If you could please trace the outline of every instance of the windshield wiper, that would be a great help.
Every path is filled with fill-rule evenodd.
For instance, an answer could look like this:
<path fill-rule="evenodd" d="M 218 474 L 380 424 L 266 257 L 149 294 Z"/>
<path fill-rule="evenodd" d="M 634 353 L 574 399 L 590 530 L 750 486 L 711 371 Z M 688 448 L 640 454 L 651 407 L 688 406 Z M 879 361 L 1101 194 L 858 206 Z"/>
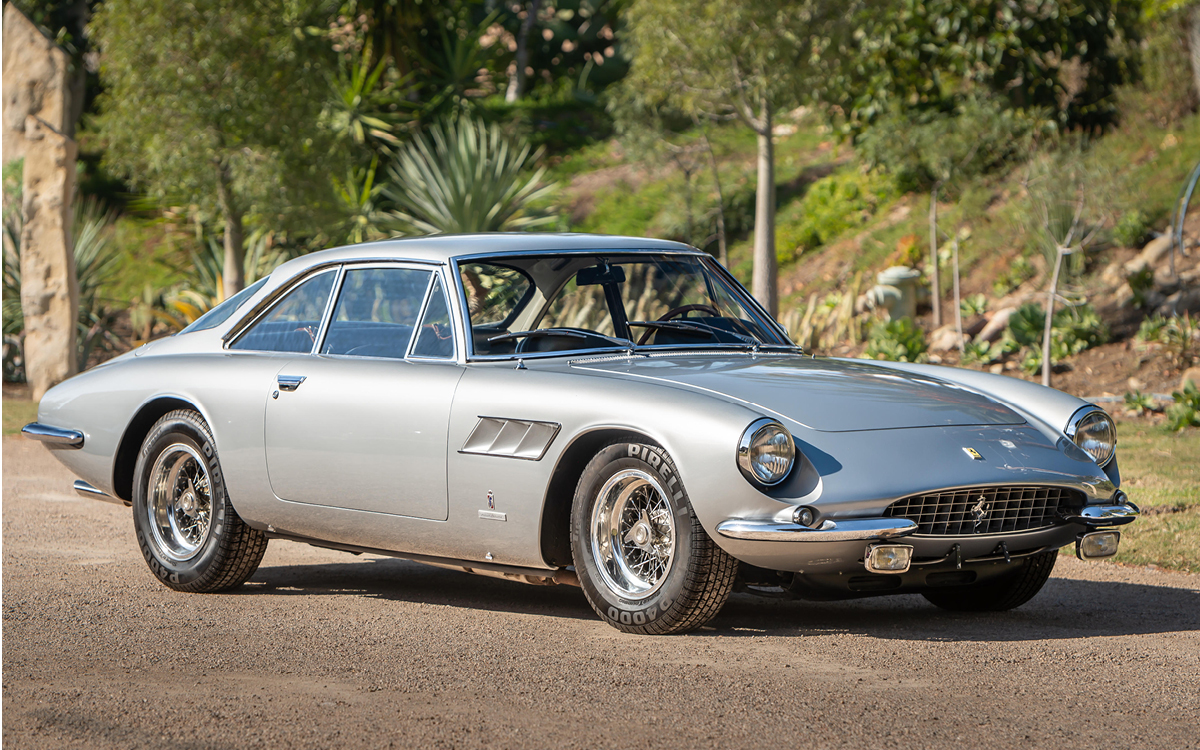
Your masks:
<path fill-rule="evenodd" d="M 549 336 L 558 336 L 583 339 L 592 338 L 600 338 L 632 351 L 636 350 L 636 345 L 632 341 L 590 331 L 581 331 L 564 328 L 547 328 L 513 332 L 490 337 L 486 340 L 490 343 L 524 337 L 529 338 Z"/>

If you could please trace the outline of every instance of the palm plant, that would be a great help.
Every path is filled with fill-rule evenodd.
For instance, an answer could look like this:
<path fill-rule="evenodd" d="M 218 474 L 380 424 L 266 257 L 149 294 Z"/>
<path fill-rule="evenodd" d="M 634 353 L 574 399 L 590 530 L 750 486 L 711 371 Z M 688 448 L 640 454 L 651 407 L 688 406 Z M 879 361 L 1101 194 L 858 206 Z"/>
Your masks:
<path fill-rule="evenodd" d="M 97 345 L 119 346 L 120 342 L 114 331 L 118 316 L 102 292 L 114 280 L 119 260 L 117 250 L 108 243 L 108 229 L 115 219 L 115 213 L 107 209 L 93 196 L 75 201 L 73 208 L 73 245 L 79 300 L 77 324 L 77 364 L 83 370 Z M 18 193 L 6 208 L 4 218 L 4 283 L 3 302 L 4 378 L 11 380 L 24 380 L 23 354 L 24 321 L 21 299 L 21 238 L 23 226 Z"/>
<path fill-rule="evenodd" d="M 459 233 L 525 230 L 552 223 L 555 217 L 534 210 L 530 205 L 551 195 L 556 186 L 542 183 L 545 168 L 539 168 L 530 176 L 526 171 L 540 158 L 542 151 L 532 152 L 527 140 L 504 137 L 499 127 L 463 118 L 431 126 L 426 134 L 407 143 L 388 169 L 389 183 L 383 191 L 398 207 L 392 214 L 404 231 L 410 233 Z"/>
<path fill-rule="evenodd" d="M 201 251 L 189 251 L 189 267 L 175 269 L 185 275 L 184 281 L 176 288 L 165 295 L 167 310 L 179 327 L 186 326 L 224 300 L 223 285 L 224 249 L 220 240 L 210 234 L 202 238 Z M 247 243 L 245 257 L 244 278 L 247 285 L 270 273 L 279 263 L 286 259 L 286 253 L 272 244 L 272 235 L 264 232 L 254 235 Z"/>
<path fill-rule="evenodd" d="M 373 157 L 370 166 L 365 169 L 351 169 L 345 181 L 332 177 L 335 196 L 341 216 L 345 217 L 336 229 L 336 239 L 349 244 L 385 238 L 387 234 L 383 227 L 391 222 L 391 217 L 380 208 L 380 198 L 385 184 L 376 181 L 378 157 Z"/>

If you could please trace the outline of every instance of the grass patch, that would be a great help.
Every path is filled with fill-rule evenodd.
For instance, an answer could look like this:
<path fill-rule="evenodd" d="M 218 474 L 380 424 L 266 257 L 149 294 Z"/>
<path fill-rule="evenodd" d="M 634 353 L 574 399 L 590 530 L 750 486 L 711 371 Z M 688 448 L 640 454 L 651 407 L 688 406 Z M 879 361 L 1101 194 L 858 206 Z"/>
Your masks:
<path fill-rule="evenodd" d="M 22 426 L 37 420 L 37 403 L 31 400 L 6 399 L 3 402 L 3 436 L 19 434 Z"/>
<path fill-rule="evenodd" d="M 1144 512 L 1139 519 L 1121 528 L 1122 540 L 1115 562 L 1137 565 L 1155 565 L 1161 568 L 1200 573 L 1200 432 L 1190 429 L 1177 434 L 1162 427 L 1135 421 L 1121 421 L 1118 427 L 1118 459 L 1122 477 L 1122 488 Z M 1073 548 L 1064 548 L 1063 554 L 1073 554 Z"/>

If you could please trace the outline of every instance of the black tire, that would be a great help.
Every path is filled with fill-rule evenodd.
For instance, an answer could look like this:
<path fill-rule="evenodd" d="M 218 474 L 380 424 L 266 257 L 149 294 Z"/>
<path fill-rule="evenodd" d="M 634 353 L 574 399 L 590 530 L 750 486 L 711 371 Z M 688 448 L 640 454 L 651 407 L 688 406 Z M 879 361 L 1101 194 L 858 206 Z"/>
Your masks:
<path fill-rule="evenodd" d="M 579 480 L 573 502 L 571 522 L 571 547 L 576 571 L 589 604 L 604 621 L 624 632 L 653 635 L 684 632 L 704 625 L 720 611 L 732 590 L 739 563 L 715 544 L 696 518 L 673 461 L 661 448 L 644 444 L 620 442 L 606 446 L 590 461 Z M 634 499 L 622 506 L 618 528 L 639 497 L 657 509 L 653 515 L 628 516 L 641 519 L 628 529 L 628 534 L 642 533 L 619 544 L 623 560 L 629 560 L 622 550 L 655 564 L 639 543 L 661 551 L 671 548 L 669 562 L 657 574 L 646 577 L 653 585 L 632 595 L 612 580 L 615 558 L 610 554 L 608 563 L 596 558 L 603 553 L 603 535 L 594 533 L 601 493 L 612 481 L 638 487 L 629 491 Z M 615 511 L 600 517 L 617 518 Z M 638 577 L 634 583 L 641 585 L 648 582 Z M 670 536 L 673 546 L 663 541 Z"/>
<path fill-rule="evenodd" d="M 134 524 L 139 547 L 152 572 L 167 586 L 175 590 L 200 593 L 227 590 L 241 585 L 255 572 L 264 556 L 268 540 L 263 533 L 246 525 L 230 504 L 211 431 L 201 416 L 193 410 L 175 410 L 158 419 L 145 438 L 135 466 L 133 494 Z M 151 492 L 151 482 L 157 482 L 160 492 Z M 188 531 L 179 531 L 181 523 Z"/>
<path fill-rule="evenodd" d="M 1009 610 L 1020 606 L 1032 599 L 1042 588 L 1050 576 L 1057 558 L 1057 551 L 1050 551 L 1027 558 L 1019 563 L 1020 569 L 998 581 L 958 588 L 927 592 L 922 595 L 931 603 L 943 609 L 964 612 L 992 612 Z"/>

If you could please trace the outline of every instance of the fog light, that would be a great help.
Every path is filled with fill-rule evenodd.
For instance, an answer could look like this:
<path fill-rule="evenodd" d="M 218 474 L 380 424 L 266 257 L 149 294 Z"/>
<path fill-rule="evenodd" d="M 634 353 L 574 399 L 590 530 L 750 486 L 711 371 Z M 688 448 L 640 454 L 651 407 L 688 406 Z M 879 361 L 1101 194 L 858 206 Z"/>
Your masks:
<path fill-rule="evenodd" d="M 1097 531 L 1080 535 L 1077 539 L 1076 548 L 1078 558 L 1082 560 L 1090 560 L 1106 558 L 1115 555 L 1119 545 L 1120 533 L 1116 531 Z"/>
<path fill-rule="evenodd" d="M 815 520 L 815 513 L 811 508 L 801 507 L 793 511 L 793 522 L 799 525 L 807 527 L 812 527 Z"/>
<path fill-rule="evenodd" d="M 913 547 L 906 545 L 870 545 L 867 549 L 865 560 L 865 566 L 868 571 L 878 573 L 897 574 L 907 572 L 911 563 Z"/>

